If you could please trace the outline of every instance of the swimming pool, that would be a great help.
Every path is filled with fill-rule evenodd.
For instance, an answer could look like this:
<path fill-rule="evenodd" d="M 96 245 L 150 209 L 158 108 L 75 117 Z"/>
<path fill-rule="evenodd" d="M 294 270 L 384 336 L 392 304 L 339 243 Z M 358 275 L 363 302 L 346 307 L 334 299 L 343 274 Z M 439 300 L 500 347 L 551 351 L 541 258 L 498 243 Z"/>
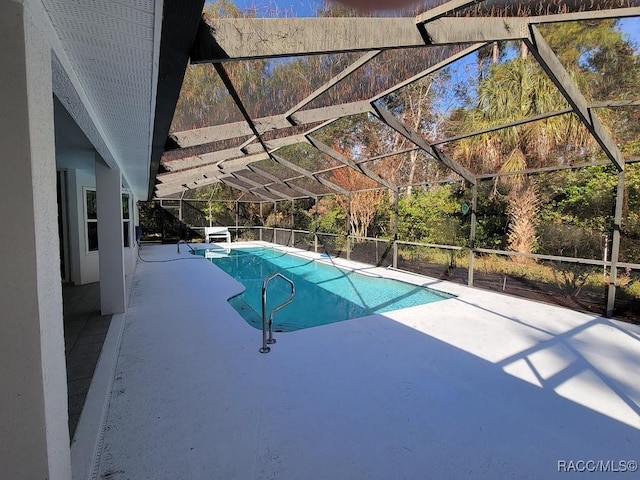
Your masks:
<path fill-rule="evenodd" d="M 377 276 L 365 275 L 271 248 L 233 248 L 229 254 L 204 255 L 217 266 L 242 283 L 246 289 L 244 293 L 229 300 L 230 304 L 254 327 L 261 329 L 261 291 L 264 278 L 278 271 L 295 283 L 296 294 L 293 302 L 274 315 L 273 331 L 293 331 L 375 314 L 448 299 L 454 296 L 427 288 Z M 267 312 L 287 299 L 290 293 L 289 285 L 277 276 L 269 284 L 267 292 Z"/>

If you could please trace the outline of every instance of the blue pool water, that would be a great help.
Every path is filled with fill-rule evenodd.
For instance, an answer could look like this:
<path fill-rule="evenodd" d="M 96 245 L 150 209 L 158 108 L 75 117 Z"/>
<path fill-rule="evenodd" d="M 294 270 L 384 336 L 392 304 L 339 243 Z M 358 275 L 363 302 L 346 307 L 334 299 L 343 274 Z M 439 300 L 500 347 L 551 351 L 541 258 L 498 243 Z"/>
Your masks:
<path fill-rule="evenodd" d="M 294 301 L 274 314 L 274 331 L 292 331 L 433 302 L 444 300 L 453 296 L 422 287 L 394 280 L 360 274 L 269 248 L 245 248 L 232 250 L 229 254 L 209 259 L 216 265 L 246 286 L 246 292 L 230 300 L 230 304 L 254 327 L 261 328 L 261 290 L 264 278 L 278 271 L 294 282 L 296 291 Z M 272 308 L 289 298 L 290 286 L 277 276 L 269 284 L 267 292 L 267 316 Z"/>

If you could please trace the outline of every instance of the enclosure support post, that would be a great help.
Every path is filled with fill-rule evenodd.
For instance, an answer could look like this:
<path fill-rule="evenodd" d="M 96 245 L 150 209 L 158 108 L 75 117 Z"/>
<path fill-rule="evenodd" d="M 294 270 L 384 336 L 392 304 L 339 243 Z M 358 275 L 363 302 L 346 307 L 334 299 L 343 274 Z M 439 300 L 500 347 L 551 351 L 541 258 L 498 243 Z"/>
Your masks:
<path fill-rule="evenodd" d="M 317 234 L 318 224 L 318 199 L 316 196 L 314 199 L 314 252 L 317 253 L 318 251 L 318 238 Z"/>
<path fill-rule="evenodd" d="M 397 240 L 398 242 L 399 219 L 399 189 L 394 191 L 394 226 L 393 245 L 393 249 L 392 268 L 398 268 L 398 247 Z"/>
<path fill-rule="evenodd" d="M 295 236 L 294 229 L 294 217 L 295 201 L 293 198 L 291 201 L 291 212 L 290 217 L 291 229 L 291 233 L 290 237 L 291 245 L 289 246 L 293 247 L 295 244 L 295 239 L 294 234 Z"/>
<path fill-rule="evenodd" d="M 478 188 L 477 184 L 473 184 L 472 191 L 471 219 L 470 224 L 469 247 L 468 274 L 468 286 L 473 286 L 474 274 L 475 252 L 474 253 L 475 245 L 475 239 L 477 216 L 477 204 Z"/>
<path fill-rule="evenodd" d="M 259 231 L 259 240 L 262 241 L 263 239 L 263 229 L 264 225 L 263 212 L 263 202 L 260 202 L 260 219 L 261 223 Z"/>
<path fill-rule="evenodd" d="M 161 220 L 161 243 L 164 243 L 166 236 L 166 229 L 165 225 L 166 219 L 166 213 L 165 208 L 160 208 Z M 160 203 L 161 207 L 162 207 L 162 200 Z"/>
<path fill-rule="evenodd" d="M 238 235 L 239 219 L 239 203 L 237 200 L 235 203 L 235 227 L 236 239 L 238 238 L 239 234 Z"/>
<path fill-rule="evenodd" d="M 179 217 L 178 217 L 181 223 L 183 220 L 183 199 L 185 192 L 184 190 L 181 194 L 179 202 Z"/>
<path fill-rule="evenodd" d="M 212 227 L 213 214 L 212 205 L 212 201 L 214 192 L 213 188 L 212 190 L 208 200 L 208 216 L 207 214 L 208 219 L 209 227 Z"/>
<path fill-rule="evenodd" d="M 276 231 L 277 223 L 277 202 L 275 201 L 273 202 L 274 206 L 274 211 L 273 209 L 274 214 L 273 235 L 272 242 L 277 245 L 277 237 L 276 239 L 277 233 L 277 229 Z"/>
<path fill-rule="evenodd" d="M 351 234 L 351 195 L 350 192 L 347 196 L 347 213 L 346 217 L 347 223 L 346 229 L 347 233 L 346 240 L 346 256 L 347 260 L 350 260 L 351 254 L 350 236 Z"/>
<path fill-rule="evenodd" d="M 615 300 L 617 277 L 617 265 L 619 257 L 620 243 L 620 232 L 622 221 L 623 206 L 624 200 L 625 176 L 625 171 L 623 170 L 618 173 L 618 181 L 616 195 L 615 213 L 612 240 L 611 255 L 610 274 L 607 301 L 606 316 L 612 318 L 615 305 Z"/>

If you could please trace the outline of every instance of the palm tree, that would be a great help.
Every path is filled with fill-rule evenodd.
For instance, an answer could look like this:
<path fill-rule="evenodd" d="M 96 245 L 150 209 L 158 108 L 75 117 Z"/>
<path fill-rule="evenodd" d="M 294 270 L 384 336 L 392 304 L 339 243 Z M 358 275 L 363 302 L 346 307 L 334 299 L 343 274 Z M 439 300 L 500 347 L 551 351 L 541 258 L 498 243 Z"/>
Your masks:
<path fill-rule="evenodd" d="M 539 204 L 535 180 L 529 176 L 515 173 L 530 168 L 570 162 L 573 152 L 583 153 L 583 148 L 592 142 L 586 131 L 572 115 L 566 114 L 469 138 L 460 142 L 454 152 L 456 159 L 478 173 L 500 173 L 494 185 L 494 194 L 505 197 L 510 223 L 507 241 L 509 250 L 530 254 L 535 246 L 535 225 Z M 530 56 L 524 57 L 520 56 L 504 63 L 493 65 L 488 75 L 479 83 L 476 107 L 467 112 L 463 120 L 463 131 L 472 132 L 531 116 L 565 108 L 567 103 L 553 84 Z"/>

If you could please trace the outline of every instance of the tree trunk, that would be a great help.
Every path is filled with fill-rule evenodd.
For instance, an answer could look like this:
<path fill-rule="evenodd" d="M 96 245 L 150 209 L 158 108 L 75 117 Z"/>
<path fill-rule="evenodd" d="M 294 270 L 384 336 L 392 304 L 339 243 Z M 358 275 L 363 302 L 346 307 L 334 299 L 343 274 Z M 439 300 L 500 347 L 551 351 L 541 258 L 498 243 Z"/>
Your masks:
<path fill-rule="evenodd" d="M 517 190 L 513 190 L 509 196 L 508 201 L 507 212 L 509 216 L 509 230 L 507 238 L 509 250 L 521 253 L 532 253 L 536 243 L 536 221 L 539 208 L 539 200 L 538 195 L 534 186 L 530 184 L 524 188 Z M 519 261 L 526 262 L 526 259 L 518 259 Z"/>

